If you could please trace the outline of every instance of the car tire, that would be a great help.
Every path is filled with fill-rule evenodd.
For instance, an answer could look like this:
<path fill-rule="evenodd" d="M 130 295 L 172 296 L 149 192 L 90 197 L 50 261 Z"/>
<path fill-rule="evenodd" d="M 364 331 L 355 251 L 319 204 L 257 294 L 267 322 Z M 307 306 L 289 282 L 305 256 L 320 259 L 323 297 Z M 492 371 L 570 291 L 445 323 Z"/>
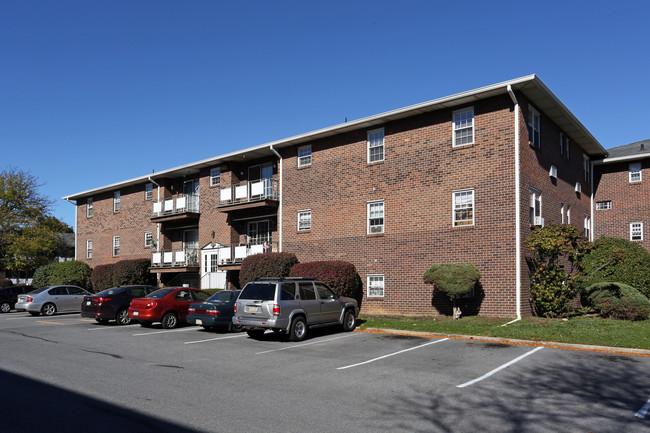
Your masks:
<path fill-rule="evenodd" d="M 307 327 L 305 319 L 302 317 L 296 317 L 292 322 L 289 336 L 289 340 L 295 342 L 303 341 L 307 335 Z"/>
<path fill-rule="evenodd" d="M 42 313 L 38 312 L 29 312 L 30 315 L 34 316 L 38 316 Z"/>
<path fill-rule="evenodd" d="M 354 330 L 356 326 L 356 318 L 354 313 L 352 310 L 348 309 L 344 314 L 343 325 L 343 329 L 345 332 L 349 332 Z"/>
<path fill-rule="evenodd" d="M 229 331 L 232 332 L 238 332 L 242 330 L 243 326 L 238 324 L 232 324 L 232 322 L 229 326 Z"/>
<path fill-rule="evenodd" d="M 95 318 L 96 322 L 98 322 L 100 324 L 107 324 L 108 322 L 108 320 L 107 319 L 99 318 Z"/>
<path fill-rule="evenodd" d="M 41 313 L 45 316 L 51 316 L 55 314 L 57 310 L 55 305 L 52 303 L 46 303 L 41 309 Z"/>
<path fill-rule="evenodd" d="M 126 308 L 122 308 L 124 309 L 119 310 L 116 315 L 116 319 L 117 325 L 121 326 L 130 324 L 132 320 L 128 315 L 128 309 Z"/>
<path fill-rule="evenodd" d="M 11 304 L 8 302 L 2 302 L 0 305 L 0 313 L 6 313 L 10 312 L 11 308 Z"/>
<path fill-rule="evenodd" d="M 145 321 L 141 321 L 140 324 L 142 327 L 149 328 L 153 326 L 153 323 L 151 322 Z"/>
<path fill-rule="evenodd" d="M 161 321 L 162 327 L 165 329 L 171 329 L 176 328 L 179 324 L 178 318 L 177 317 L 175 313 L 169 312 L 164 315 Z"/>
<path fill-rule="evenodd" d="M 251 329 L 253 330 L 248 330 L 246 331 L 249 337 L 253 339 L 257 340 L 261 339 L 265 331 L 264 329 Z"/>

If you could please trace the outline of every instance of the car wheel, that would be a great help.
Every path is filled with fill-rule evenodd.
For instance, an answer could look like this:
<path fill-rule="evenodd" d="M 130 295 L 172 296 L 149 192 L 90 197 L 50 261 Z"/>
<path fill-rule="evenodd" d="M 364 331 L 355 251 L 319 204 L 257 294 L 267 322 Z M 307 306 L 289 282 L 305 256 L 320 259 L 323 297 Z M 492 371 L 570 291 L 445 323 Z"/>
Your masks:
<path fill-rule="evenodd" d="M 107 319 L 99 318 L 95 318 L 96 321 L 100 324 L 104 324 L 108 323 L 108 320 Z"/>
<path fill-rule="evenodd" d="M 2 313 L 6 313 L 10 312 L 11 308 L 11 307 L 10 303 L 6 302 L 2 302 L 4 303 L 0 304 L 0 312 Z"/>
<path fill-rule="evenodd" d="M 297 317 L 292 321 L 291 328 L 289 336 L 290 341 L 296 342 L 301 341 L 305 339 L 307 334 L 307 326 L 304 317 Z"/>
<path fill-rule="evenodd" d="M 353 311 L 351 310 L 347 310 L 344 315 L 343 326 L 343 330 L 347 332 L 352 331 L 355 329 L 356 325 L 356 318 Z"/>
<path fill-rule="evenodd" d="M 131 319 L 128 315 L 128 310 L 126 308 L 120 309 L 116 315 L 116 321 L 118 325 L 127 325 L 131 323 Z"/>
<path fill-rule="evenodd" d="M 251 330 L 247 330 L 247 333 L 249 337 L 257 340 L 261 339 L 265 331 L 264 329 L 253 329 Z"/>
<path fill-rule="evenodd" d="M 232 323 L 228 326 L 230 327 L 229 331 L 232 332 L 237 332 L 242 330 L 243 326 L 238 324 L 232 324 Z"/>
<path fill-rule="evenodd" d="M 30 315 L 34 316 L 38 316 L 42 313 L 38 312 L 29 312 Z"/>
<path fill-rule="evenodd" d="M 178 319 L 175 313 L 166 313 L 163 317 L 161 322 L 164 329 L 170 329 L 174 328 L 178 326 Z"/>
<path fill-rule="evenodd" d="M 41 313 L 46 316 L 51 316 L 55 314 L 57 310 L 55 305 L 51 303 L 47 303 L 41 308 Z"/>
<path fill-rule="evenodd" d="M 153 323 L 151 322 L 145 321 L 141 321 L 140 324 L 142 327 L 149 328 L 153 326 Z"/>

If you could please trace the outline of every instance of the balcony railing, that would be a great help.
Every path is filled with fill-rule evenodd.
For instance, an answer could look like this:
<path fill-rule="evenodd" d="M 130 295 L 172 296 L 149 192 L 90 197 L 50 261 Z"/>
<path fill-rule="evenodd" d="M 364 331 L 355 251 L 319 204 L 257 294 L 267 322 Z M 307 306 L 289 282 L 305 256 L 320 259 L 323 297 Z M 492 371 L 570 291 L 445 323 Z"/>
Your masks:
<path fill-rule="evenodd" d="M 262 179 L 256 181 L 234 184 L 228 187 L 221 188 L 220 193 L 220 197 L 218 206 L 225 206 L 263 201 L 266 200 L 278 200 L 278 181 L 271 179 Z"/>
<path fill-rule="evenodd" d="M 177 215 L 187 213 L 199 213 L 199 200 L 198 196 L 193 196 L 180 195 L 153 202 L 153 207 L 152 218 Z"/>
<path fill-rule="evenodd" d="M 251 245 L 227 246 L 218 249 L 218 265 L 229 265 L 238 264 L 247 257 L 253 255 L 274 252 L 278 252 L 277 243 L 273 242 L 265 242 L 267 243 L 256 245 Z"/>
<path fill-rule="evenodd" d="M 195 248 L 186 248 L 181 250 L 164 251 L 154 252 L 152 254 L 152 268 L 174 268 L 199 267 L 199 250 Z"/>

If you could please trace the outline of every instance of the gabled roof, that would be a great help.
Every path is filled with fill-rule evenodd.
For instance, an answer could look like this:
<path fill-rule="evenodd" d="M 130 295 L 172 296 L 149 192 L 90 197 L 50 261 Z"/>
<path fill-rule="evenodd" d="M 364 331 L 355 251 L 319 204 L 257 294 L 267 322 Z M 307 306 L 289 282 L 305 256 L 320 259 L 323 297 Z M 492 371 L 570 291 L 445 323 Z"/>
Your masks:
<path fill-rule="evenodd" d="M 640 141 L 608 149 L 609 156 L 604 159 L 594 162 L 603 164 L 612 163 L 621 161 L 642 159 L 645 158 L 650 158 L 650 139 Z"/>
<path fill-rule="evenodd" d="M 202 168 L 211 167 L 231 161 L 242 162 L 273 155 L 275 149 L 284 148 L 351 131 L 379 126 L 388 122 L 438 110 L 452 108 L 484 99 L 508 93 L 508 88 L 524 94 L 526 98 L 563 130 L 585 153 L 597 158 L 606 156 L 607 152 L 583 125 L 535 74 L 519 78 L 398 109 L 310 132 L 271 142 L 239 151 L 207 159 L 151 174 L 74 194 L 64 197 L 65 200 L 74 200 L 100 193 L 153 180 L 195 174 Z"/>

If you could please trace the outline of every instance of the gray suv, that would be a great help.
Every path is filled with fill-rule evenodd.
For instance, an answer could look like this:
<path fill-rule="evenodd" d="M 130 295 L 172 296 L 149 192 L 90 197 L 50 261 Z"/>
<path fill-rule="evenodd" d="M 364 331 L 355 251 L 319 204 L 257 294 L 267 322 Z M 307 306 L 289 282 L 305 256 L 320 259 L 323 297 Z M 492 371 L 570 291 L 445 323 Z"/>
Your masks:
<path fill-rule="evenodd" d="M 246 284 L 242 290 L 235 304 L 235 314 L 232 319 L 233 324 L 242 326 L 252 338 L 259 339 L 267 329 L 288 334 L 290 341 L 302 341 L 307 335 L 308 328 L 333 325 L 341 325 L 344 331 L 354 330 L 359 309 L 356 299 L 339 296 L 324 283 L 312 278 L 299 278 L 281 277 L 279 278 L 260 278 Z"/>

